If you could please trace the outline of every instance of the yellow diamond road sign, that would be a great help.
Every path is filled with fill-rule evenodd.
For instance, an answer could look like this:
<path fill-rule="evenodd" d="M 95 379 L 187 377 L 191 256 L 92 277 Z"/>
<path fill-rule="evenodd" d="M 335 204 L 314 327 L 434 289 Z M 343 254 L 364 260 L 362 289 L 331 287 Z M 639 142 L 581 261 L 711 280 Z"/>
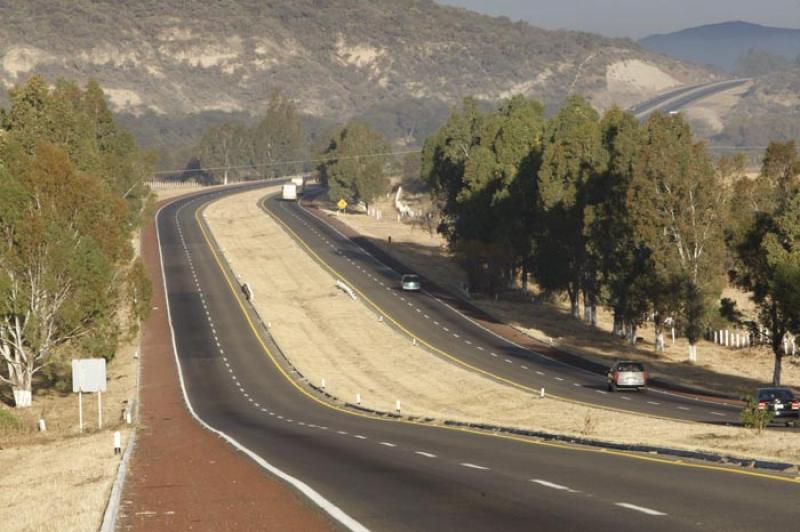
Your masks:
<path fill-rule="evenodd" d="M 337 207 L 341 210 L 347 209 L 346 208 L 348 204 L 344 199 L 340 199 L 337 204 Z"/>

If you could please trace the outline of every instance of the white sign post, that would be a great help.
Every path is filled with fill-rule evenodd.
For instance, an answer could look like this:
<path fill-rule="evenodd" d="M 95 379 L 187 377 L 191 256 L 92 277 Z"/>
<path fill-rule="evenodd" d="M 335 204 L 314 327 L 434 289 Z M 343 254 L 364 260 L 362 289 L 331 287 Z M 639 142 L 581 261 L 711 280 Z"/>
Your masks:
<path fill-rule="evenodd" d="M 106 370 L 106 361 L 103 357 L 94 359 L 72 359 L 72 372 L 73 392 L 78 393 L 79 399 L 79 430 L 83 433 L 83 422 L 82 393 L 98 393 L 98 428 L 102 428 L 102 403 L 101 394 L 106 391 L 107 387 Z"/>

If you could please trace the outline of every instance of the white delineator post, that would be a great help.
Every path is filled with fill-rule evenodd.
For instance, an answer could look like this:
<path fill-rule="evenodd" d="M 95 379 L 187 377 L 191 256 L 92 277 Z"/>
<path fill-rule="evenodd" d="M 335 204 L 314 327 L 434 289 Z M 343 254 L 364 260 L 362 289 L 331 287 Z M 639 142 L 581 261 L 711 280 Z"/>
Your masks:
<path fill-rule="evenodd" d="M 360 393 L 356 393 L 355 400 L 356 404 L 359 405 L 361 404 L 361 397 Z"/>
<path fill-rule="evenodd" d="M 401 403 L 399 399 L 397 400 L 396 401 L 396 412 L 399 413 L 401 412 Z"/>

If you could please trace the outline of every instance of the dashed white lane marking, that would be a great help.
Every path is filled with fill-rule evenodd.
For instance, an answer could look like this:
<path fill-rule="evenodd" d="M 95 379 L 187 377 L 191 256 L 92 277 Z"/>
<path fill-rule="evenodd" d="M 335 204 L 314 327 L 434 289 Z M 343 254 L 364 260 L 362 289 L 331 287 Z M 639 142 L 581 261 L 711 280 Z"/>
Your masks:
<path fill-rule="evenodd" d="M 457 333 L 453 333 L 453 337 L 456 338 L 460 338 L 460 337 Z"/>
<path fill-rule="evenodd" d="M 713 415 L 721 416 L 725 416 L 728 414 L 712 411 L 709 412 Z"/>
<path fill-rule="evenodd" d="M 582 385 L 579 383 L 573 383 L 573 386 L 579 387 Z"/>
<path fill-rule="evenodd" d="M 482 466 L 470 463 L 461 463 L 462 466 L 469 468 L 481 470 L 487 470 L 490 468 Z"/>
<path fill-rule="evenodd" d="M 620 396 L 620 399 L 625 400 L 631 401 L 629 400 L 632 400 L 628 397 L 624 396 Z"/>
<path fill-rule="evenodd" d="M 571 488 L 544 480 L 538 479 L 531 479 L 531 482 L 538 484 L 542 486 L 554 489 L 571 493 L 579 493 L 579 491 Z"/>
<path fill-rule="evenodd" d="M 485 351 L 485 349 L 483 347 L 479 346 L 476 347 L 476 348 L 481 351 Z"/>
<path fill-rule="evenodd" d="M 537 370 L 536 373 L 541 376 L 545 375 L 544 374 L 543 372 Z"/>
<path fill-rule="evenodd" d="M 363 440 L 367 439 L 367 437 L 362 435 L 354 435 L 355 438 Z"/>
<path fill-rule="evenodd" d="M 559 377 L 555 377 L 555 380 L 562 381 L 564 381 L 564 378 Z"/>
<path fill-rule="evenodd" d="M 340 431 L 342 430 L 336 432 L 339 434 L 342 435 L 346 435 L 349 434 L 345 431 Z"/>
<path fill-rule="evenodd" d="M 449 332 L 449 329 L 447 327 L 443 327 L 443 329 L 445 332 Z"/>
<path fill-rule="evenodd" d="M 519 366 L 522 368 L 520 369 L 526 370 L 530 369 L 527 366 L 523 365 Z"/>
<path fill-rule="evenodd" d="M 647 401 L 648 404 L 655 405 L 660 405 L 661 403 L 651 401 Z"/>
<path fill-rule="evenodd" d="M 621 507 L 640 512 L 648 515 L 655 516 L 663 516 L 668 514 L 655 510 L 649 508 L 643 507 L 628 503 L 623 502 L 619 502 L 614 505 Z"/>
<path fill-rule="evenodd" d="M 379 442 L 380 445 L 390 447 L 396 447 L 396 444 L 395 444 L 388 442 Z"/>
<path fill-rule="evenodd" d="M 505 362 L 511 364 L 513 363 L 513 361 L 509 359 L 505 359 Z"/>
<path fill-rule="evenodd" d="M 436 455 L 434 454 L 423 451 L 417 451 L 414 453 L 428 458 L 436 458 Z"/>
<path fill-rule="evenodd" d="M 602 390 L 596 390 L 597 393 L 603 394 L 607 394 L 607 392 Z"/>
<path fill-rule="evenodd" d="M 681 410 L 688 411 L 691 409 L 688 407 L 678 406 L 677 408 Z"/>
<path fill-rule="evenodd" d="M 465 343 L 468 345 L 472 345 L 472 342 L 469 340 L 465 340 Z"/>
<path fill-rule="evenodd" d="M 428 314 L 424 314 L 424 318 L 427 319 L 431 318 L 430 317 Z"/>
<path fill-rule="evenodd" d="M 490 355 L 494 357 L 498 357 L 498 354 L 494 352 L 490 352 Z"/>

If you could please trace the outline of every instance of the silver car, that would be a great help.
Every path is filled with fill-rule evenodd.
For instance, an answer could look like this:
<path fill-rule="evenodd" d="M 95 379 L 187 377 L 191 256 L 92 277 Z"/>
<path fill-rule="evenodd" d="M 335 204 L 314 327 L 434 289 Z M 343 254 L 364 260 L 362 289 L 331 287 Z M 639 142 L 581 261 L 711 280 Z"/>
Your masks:
<path fill-rule="evenodd" d="M 648 376 L 643 363 L 632 361 L 618 361 L 612 365 L 607 374 L 607 382 L 608 390 L 614 392 L 621 388 L 635 388 L 640 391 L 646 391 L 647 381 Z"/>
<path fill-rule="evenodd" d="M 419 291 L 421 288 L 421 284 L 419 276 L 414 274 L 405 274 L 401 276 L 401 286 L 403 290 L 408 291 Z"/>

